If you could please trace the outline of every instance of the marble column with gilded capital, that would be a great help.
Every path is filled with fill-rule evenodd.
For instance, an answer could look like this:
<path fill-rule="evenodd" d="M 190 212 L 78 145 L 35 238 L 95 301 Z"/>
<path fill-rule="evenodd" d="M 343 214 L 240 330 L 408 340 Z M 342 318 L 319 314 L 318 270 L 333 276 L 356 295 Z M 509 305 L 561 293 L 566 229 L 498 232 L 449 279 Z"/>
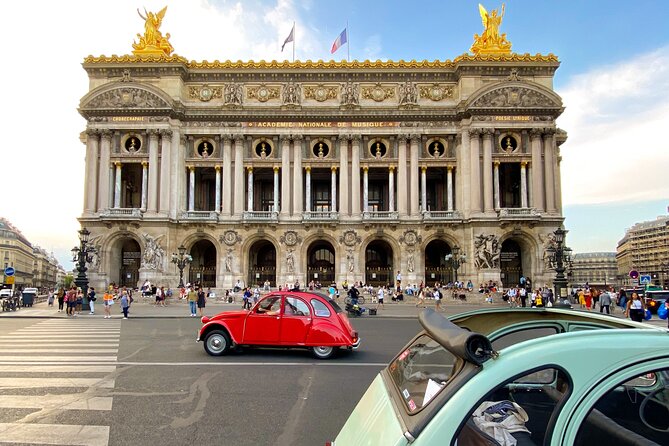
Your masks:
<path fill-rule="evenodd" d="M 457 187 L 456 187 L 459 200 L 455 200 L 463 206 L 459 209 L 466 214 L 469 214 L 471 209 L 471 183 L 467 177 L 470 168 L 471 160 L 469 150 L 470 152 L 471 143 L 469 129 L 464 129 L 461 133 L 461 141 L 457 151 L 456 152 L 457 174 L 456 179 Z"/>
<path fill-rule="evenodd" d="M 161 154 L 161 166 L 160 170 L 162 174 L 160 175 L 158 180 L 159 186 L 159 205 L 158 203 L 159 212 L 164 215 L 168 214 L 169 210 L 169 196 L 171 185 L 172 175 L 170 165 L 171 167 L 171 143 L 173 132 L 168 129 L 160 130 L 161 144 L 160 152 Z"/>
<path fill-rule="evenodd" d="M 365 213 L 369 212 L 368 193 L 368 167 L 364 165 L 363 170 L 363 212 Z"/>
<path fill-rule="evenodd" d="M 361 214 L 360 203 L 360 151 L 361 137 L 358 135 L 354 135 L 352 142 L 351 171 L 351 215 L 356 218 L 360 218 Z"/>
<path fill-rule="evenodd" d="M 421 202 L 422 212 L 428 212 L 427 197 L 427 174 L 426 176 L 427 167 L 422 165 L 421 170 Z"/>
<path fill-rule="evenodd" d="M 311 167 L 307 166 L 305 169 L 305 200 L 306 212 L 309 213 L 312 211 L 312 207 L 311 186 Z"/>
<path fill-rule="evenodd" d="M 92 129 L 86 129 L 86 136 L 85 182 L 84 197 L 84 212 L 88 215 L 96 212 L 96 203 L 98 191 L 98 165 L 99 143 L 100 139 L 98 130 Z"/>
<path fill-rule="evenodd" d="M 279 176 L 280 166 L 273 166 L 273 205 L 272 210 L 275 214 L 279 212 L 279 181 Z"/>
<path fill-rule="evenodd" d="M 397 200 L 398 204 L 398 210 L 400 218 L 408 214 L 408 200 L 409 188 L 405 186 L 408 184 L 407 177 L 407 137 L 404 135 L 400 135 L 397 140 L 398 148 L 398 166 L 397 179 L 400 186 L 398 190 L 398 196 Z"/>
<path fill-rule="evenodd" d="M 543 129 L 531 129 L 530 133 L 531 147 L 532 179 L 532 196 L 533 200 L 532 207 L 541 212 L 545 211 L 544 200 L 544 182 L 542 166 L 542 142 L 541 140 Z"/>
<path fill-rule="evenodd" d="M 223 151 L 222 190 L 222 214 L 225 216 L 232 216 L 232 153 L 231 155 L 232 147 L 232 140 L 229 136 L 225 135 L 223 137 Z"/>
<path fill-rule="evenodd" d="M 337 212 L 337 167 L 332 165 L 331 170 L 331 212 Z"/>
<path fill-rule="evenodd" d="M 149 182 L 149 176 L 148 172 L 149 168 L 149 163 L 144 161 L 141 163 L 142 167 L 142 175 L 141 198 L 141 202 L 140 206 L 142 211 L 146 211 L 147 207 L 147 198 L 148 192 L 147 190 Z"/>
<path fill-rule="evenodd" d="M 158 143 L 159 135 L 158 131 L 154 129 L 150 129 L 148 132 L 149 136 L 149 154 L 148 177 L 148 202 L 147 207 L 144 208 L 150 213 L 157 213 L 158 191 L 158 181 L 159 177 L 158 173 L 159 169 L 158 160 Z M 144 190 L 142 192 L 144 195 Z"/>
<path fill-rule="evenodd" d="M 189 180 L 188 206 L 188 211 L 192 212 L 194 209 L 195 182 L 195 170 L 194 166 L 188 166 Z"/>
<path fill-rule="evenodd" d="M 249 166 L 247 169 L 247 212 L 254 212 L 254 186 L 253 181 L 254 183 L 253 166 Z"/>
<path fill-rule="evenodd" d="M 110 159 L 111 151 L 111 132 L 108 130 L 104 130 L 100 132 L 100 152 L 99 173 L 98 186 L 97 190 L 98 194 L 97 202 L 98 212 L 106 210 L 110 208 L 110 199 L 111 195 L 110 186 L 113 170 Z"/>
<path fill-rule="evenodd" d="M 526 170 L 527 162 L 523 161 L 521 164 L 520 181 L 521 179 L 521 208 L 528 208 L 528 199 L 527 194 L 528 196 L 527 185 L 527 172 Z"/>
<path fill-rule="evenodd" d="M 554 129 L 547 129 L 543 136 L 544 150 L 544 169 L 545 179 L 546 201 L 546 211 L 552 214 L 556 213 L 557 209 L 556 207 L 555 192 L 556 188 L 554 171 L 555 173 L 554 140 Z"/>
<path fill-rule="evenodd" d="M 480 143 L 481 129 L 470 129 L 470 196 L 471 212 L 476 214 L 481 212 L 481 194 L 482 192 L 481 182 Z"/>
<path fill-rule="evenodd" d="M 282 157 L 281 174 L 281 196 L 280 213 L 282 217 L 286 217 L 290 216 L 290 191 L 291 193 L 290 184 L 290 139 L 286 137 L 281 139 L 281 153 Z"/>
<path fill-rule="evenodd" d="M 493 192 L 493 176 L 492 153 L 493 129 L 485 129 L 483 136 L 483 186 L 484 208 L 484 212 L 491 213 L 494 211 Z"/>
<path fill-rule="evenodd" d="M 339 211 L 340 215 L 347 216 L 350 214 L 349 203 L 349 182 L 348 149 L 348 138 L 339 137 L 338 140 L 340 160 L 339 187 L 340 192 L 339 205 Z"/>
<path fill-rule="evenodd" d="M 244 189 L 244 168 L 243 161 L 244 155 L 243 151 L 244 145 L 244 141 L 241 135 L 239 135 L 234 137 L 234 189 L 238 192 L 233 195 L 234 199 L 234 216 L 241 218 L 244 210 L 244 202 L 245 194 L 243 193 Z"/>
<path fill-rule="evenodd" d="M 297 216 L 301 216 L 303 211 L 303 202 L 304 198 L 303 191 L 303 178 L 302 173 L 303 169 L 302 164 L 303 142 L 306 142 L 304 138 L 299 134 L 293 141 L 294 156 L 293 157 L 293 215 Z"/>
<path fill-rule="evenodd" d="M 391 165 L 388 172 L 389 198 L 389 204 L 388 209 L 391 213 L 395 211 L 395 186 L 394 175 L 395 167 Z"/>
<path fill-rule="evenodd" d="M 419 209 L 419 153 L 420 135 L 414 135 L 411 137 L 410 150 L 410 202 L 411 216 L 417 216 L 420 214 Z"/>
<path fill-rule="evenodd" d="M 494 195 L 494 206 L 495 210 L 499 210 L 501 208 L 500 203 L 500 194 L 499 173 L 500 161 L 495 161 L 493 171 Z"/>
<path fill-rule="evenodd" d="M 217 165 L 215 167 L 215 212 L 220 213 L 221 211 L 221 166 Z"/>
<path fill-rule="evenodd" d="M 115 162 L 115 172 L 114 195 L 114 208 L 120 208 L 121 202 L 121 197 L 122 187 L 121 189 L 122 181 L 122 162 Z"/>
<path fill-rule="evenodd" d="M 454 211 L 454 205 L 453 182 L 453 166 L 449 165 L 447 167 L 447 211 Z"/>

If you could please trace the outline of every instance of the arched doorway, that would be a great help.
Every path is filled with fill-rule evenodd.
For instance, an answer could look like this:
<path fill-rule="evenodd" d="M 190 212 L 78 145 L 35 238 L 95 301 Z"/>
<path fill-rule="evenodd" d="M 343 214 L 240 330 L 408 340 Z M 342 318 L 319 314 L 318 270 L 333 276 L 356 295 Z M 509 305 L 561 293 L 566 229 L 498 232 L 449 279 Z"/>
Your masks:
<path fill-rule="evenodd" d="M 216 288 L 216 261 L 217 257 L 215 245 L 210 240 L 199 240 L 190 248 L 190 253 L 193 259 L 189 267 L 188 281 L 193 284 L 197 283 L 204 288 Z"/>
<path fill-rule="evenodd" d="M 314 282 L 320 282 L 324 287 L 335 281 L 335 251 L 332 245 L 326 241 L 318 241 L 310 245 L 307 256 L 307 283 L 314 279 Z"/>
<path fill-rule="evenodd" d="M 138 286 L 139 276 L 139 269 L 141 265 L 141 249 L 139 243 L 133 239 L 124 239 L 118 242 L 120 249 L 118 253 L 114 257 L 113 263 L 117 264 L 112 266 L 112 271 L 118 271 L 118 280 L 114 281 L 121 287 L 130 287 L 134 288 Z"/>
<path fill-rule="evenodd" d="M 523 275 L 522 266 L 522 255 L 520 246 L 516 241 L 509 239 L 502 243 L 500 258 L 501 280 L 505 288 L 519 285 L 521 276 Z"/>
<path fill-rule="evenodd" d="M 387 285 L 392 287 L 394 282 L 393 277 L 393 252 L 391 246 L 386 242 L 382 240 L 374 240 L 367 246 L 365 254 L 365 283 L 369 285 L 378 286 Z"/>
<path fill-rule="evenodd" d="M 425 285 L 432 285 L 438 281 L 442 284 L 446 284 L 453 281 L 453 271 L 452 267 L 447 265 L 445 258 L 446 255 L 451 253 L 451 248 L 448 243 L 442 240 L 433 240 L 425 247 Z"/>
<path fill-rule="evenodd" d="M 262 286 L 265 281 L 269 281 L 270 286 L 276 286 L 276 249 L 272 243 L 266 240 L 261 240 L 254 243 L 251 247 L 249 253 L 249 263 L 247 283 L 249 286 L 257 284 Z"/>

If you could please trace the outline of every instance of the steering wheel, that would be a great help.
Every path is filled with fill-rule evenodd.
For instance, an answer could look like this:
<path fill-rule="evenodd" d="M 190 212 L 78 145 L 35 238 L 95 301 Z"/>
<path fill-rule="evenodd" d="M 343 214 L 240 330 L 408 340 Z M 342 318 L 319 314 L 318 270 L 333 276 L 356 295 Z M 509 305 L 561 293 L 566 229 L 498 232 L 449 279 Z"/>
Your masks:
<path fill-rule="evenodd" d="M 659 393 L 669 390 L 669 386 L 664 386 L 656 389 L 652 391 L 647 395 L 643 399 L 639 407 L 639 416 L 644 425 L 653 430 L 659 432 L 669 432 L 669 425 L 665 428 L 658 428 L 652 425 L 647 421 L 645 416 L 646 408 L 647 404 L 651 401 L 665 408 L 669 415 L 669 401 L 665 401 L 655 398 Z M 662 419 L 667 419 L 667 417 L 663 415 Z"/>

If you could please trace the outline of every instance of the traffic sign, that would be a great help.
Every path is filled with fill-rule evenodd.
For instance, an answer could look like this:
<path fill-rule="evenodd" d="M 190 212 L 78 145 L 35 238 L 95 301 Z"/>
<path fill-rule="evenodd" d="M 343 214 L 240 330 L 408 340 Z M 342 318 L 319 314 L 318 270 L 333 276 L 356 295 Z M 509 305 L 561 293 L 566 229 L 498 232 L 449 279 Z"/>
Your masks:
<path fill-rule="evenodd" d="M 637 279 L 639 276 L 639 272 L 635 270 L 631 270 L 629 273 L 629 277 L 633 279 Z"/>
<path fill-rule="evenodd" d="M 15 273 L 15 269 L 12 267 L 6 267 L 4 271 L 5 276 L 13 276 Z"/>
<path fill-rule="evenodd" d="M 642 285 L 646 285 L 651 283 L 651 276 L 649 275 L 641 275 L 639 279 L 639 283 Z"/>
<path fill-rule="evenodd" d="M 5 284 L 8 285 L 14 285 L 15 281 L 14 283 L 15 277 L 13 276 L 7 276 L 5 279 Z"/>

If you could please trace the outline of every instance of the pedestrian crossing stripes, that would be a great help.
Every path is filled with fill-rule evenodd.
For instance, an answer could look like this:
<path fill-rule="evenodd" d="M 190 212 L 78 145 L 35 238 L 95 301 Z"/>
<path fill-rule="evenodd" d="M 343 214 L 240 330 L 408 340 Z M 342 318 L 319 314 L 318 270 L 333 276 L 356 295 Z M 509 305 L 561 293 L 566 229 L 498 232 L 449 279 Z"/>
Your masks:
<path fill-rule="evenodd" d="M 5 444 L 36 444 L 108 446 L 111 427 L 104 425 L 108 417 L 91 415 L 112 411 L 113 392 L 120 336 L 121 321 L 107 320 L 80 320 L 69 318 L 61 320 L 46 320 L 0 335 L 0 443 Z M 65 418 L 82 424 L 56 423 L 67 411 L 78 411 L 76 416 Z"/>

